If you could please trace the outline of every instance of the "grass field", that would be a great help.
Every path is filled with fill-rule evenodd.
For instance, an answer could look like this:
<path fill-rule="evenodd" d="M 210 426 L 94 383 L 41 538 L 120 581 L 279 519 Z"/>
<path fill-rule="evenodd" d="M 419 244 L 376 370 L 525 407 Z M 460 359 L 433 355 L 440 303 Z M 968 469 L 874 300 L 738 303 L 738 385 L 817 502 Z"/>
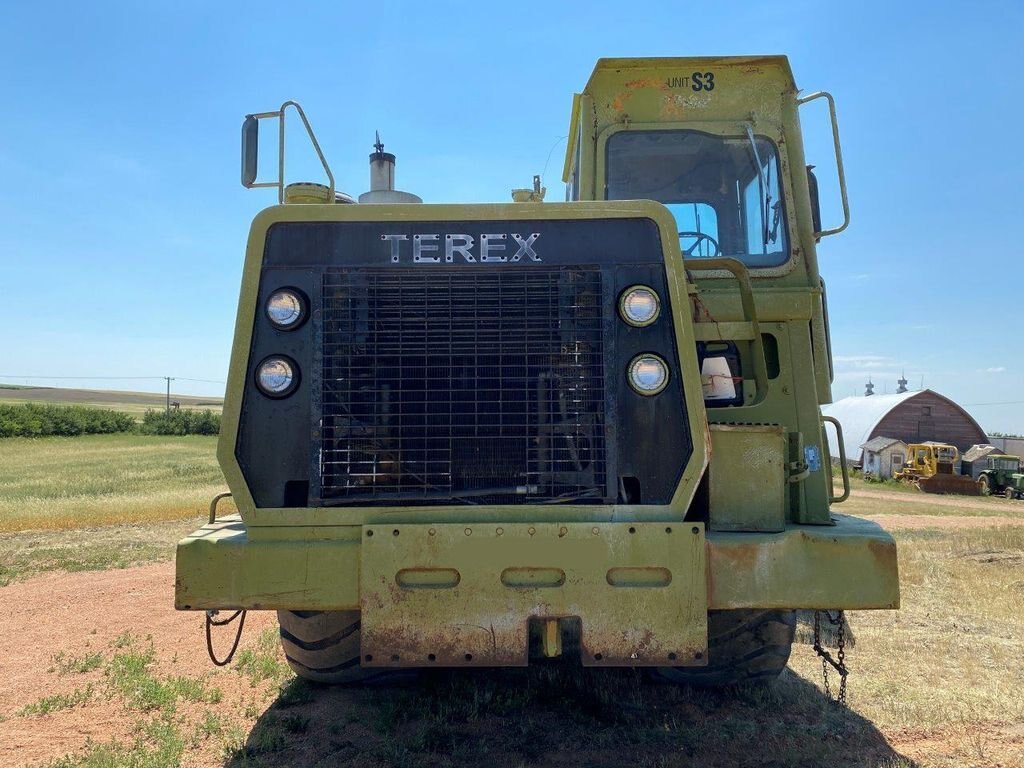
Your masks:
<path fill-rule="evenodd" d="M 37 529 L 62 529 L 191 518 L 203 513 L 213 495 L 225 487 L 215 456 L 216 437 L 197 436 L 173 437 L 117 434 L 70 437 L 0 439 L 0 533 Z"/>
<path fill-rule="evenodd" d="M 52 387 L 35 387 L 0 384 L 0 403 L 15 404 L 30 402 L 63 405 L 82 405 L 107 408 L 128 413 L 141 419 L 146 411 L 152 409 L 163 410 L 166 406 L 166 394 L 102 390 L 95 390 Z M 223 404 L 222 398 L 185 396 L 172 393 L 171 399 L 180 403 L 180 407 L 221 412 Z"/>

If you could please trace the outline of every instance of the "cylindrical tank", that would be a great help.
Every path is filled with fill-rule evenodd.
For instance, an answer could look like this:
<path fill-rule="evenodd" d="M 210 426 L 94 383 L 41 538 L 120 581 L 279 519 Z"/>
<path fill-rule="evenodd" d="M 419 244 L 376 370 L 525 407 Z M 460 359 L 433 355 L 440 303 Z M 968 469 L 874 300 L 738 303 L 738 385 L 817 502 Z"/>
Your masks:
<path fill-rule="evenodd" d="M 396 190 L 394 188 L 396 158 L 394 154 L 383 152 L 383 146 L 378 133 L 374 152 L 369 155 L 370 167 L 370 190 L 359 196 L 359 203 L 382 204 L 407 203 L 422 203 L 422 199 L 418 196 L 410 193 Z"/>
<path fill-rule="evenodd" d="M 329 202 L 330 189 L 326 185 L 308 182 L 289 183 L 285 189 L 285 204 L 325 204 Z M 352 196 L 344 192 L 336 191 L 334 202 L 340 204 L 352 204 L 356 202 Z"/>

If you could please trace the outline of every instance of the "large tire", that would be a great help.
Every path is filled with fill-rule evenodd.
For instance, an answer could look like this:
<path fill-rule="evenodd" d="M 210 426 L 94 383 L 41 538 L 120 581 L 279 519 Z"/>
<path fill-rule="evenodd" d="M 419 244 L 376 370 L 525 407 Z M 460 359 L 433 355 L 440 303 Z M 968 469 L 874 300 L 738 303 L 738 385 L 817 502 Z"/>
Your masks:
<path fill-rule="evenodd" d="M 299 677 L 313 682 L 329 684 L 359 683 L 366 682 L 392 674 L 390 670 L 360 667 L 360 613 L 356 611 L 278 611 L 281 642 L 288 664 Z"/>
<path fill-rule="evenodd" d="M 775 679 L 787 665 L 795 635 L 796 619 L 795 611 L 745 609 L 741 610 L 711 611 L 708 616 L 708 665 L 704 667 L 668 667 L 655 670 L 656 676 L 671 682 L 690 685 L 712 687 L 750 682 L 765 683 Z"/>
<path fill-rule="evenodd" d="M 990 495 L 992 491 L 990 478 L 986 475 L 980 475 L 977 481 L 977 483 L 980 495 L 985 496 Z"/>

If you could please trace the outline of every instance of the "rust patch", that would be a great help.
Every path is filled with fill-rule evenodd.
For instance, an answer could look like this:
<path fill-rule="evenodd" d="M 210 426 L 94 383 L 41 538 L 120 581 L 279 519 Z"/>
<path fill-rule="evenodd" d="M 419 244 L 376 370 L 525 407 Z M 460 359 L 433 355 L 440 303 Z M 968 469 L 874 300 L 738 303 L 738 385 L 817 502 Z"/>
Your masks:
<path fill-rule="evenodd" d="M 667 536 L 664 523 L 506 524 L 502 536 L 465 537 L 462 525 L 407 526 L 400 541 L 390 541 L 381 548 L 365 543 L 361 560 L 363 665 L 373 667 L 470 666 L 525 666 L 529 657 L 529 627 L 532 620 L 579 618 L 590 654 L 581 659 L 584 665 L 621 666 L 653 666 L 694 662 L 706 649 L 706 569 L 704 537 Z M 462 576 L 458 586 L 442 589 L 406 589 L 396 583 L 394 576 L 403 570 L 420 574 L 448 569 Z M 637 583 L 629 590 L 608 583 L 608 569 L 617 569 L 632 586 L 644 576 L 657 584 Z"/>
<path fill-rule="evenodd" d="M 624 86 L 626 91 L 618 93 L 610 104 L 611 109 L 620 113 L 624 111 L 626 103 L 632 98 L 636 90 L 646 88 L 654 88 L 666 92 L 668 88 L 663 79 L 655 78 L 646 78 L 627 81 Z"/>

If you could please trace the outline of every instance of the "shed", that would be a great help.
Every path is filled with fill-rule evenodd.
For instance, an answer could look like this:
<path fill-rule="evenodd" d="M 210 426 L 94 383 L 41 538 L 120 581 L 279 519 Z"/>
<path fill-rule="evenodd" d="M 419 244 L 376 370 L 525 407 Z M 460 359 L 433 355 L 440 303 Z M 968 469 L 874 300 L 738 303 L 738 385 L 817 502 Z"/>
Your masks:
<path fill-rule="evenodd" d="M 983 430 L 967 411 L 950 399 L 929 389 L 921 391 L 845 398 L 821 407 L 822 413 L 837 419 L 842 424 L 847 461 L 861 464 L 860 447 L 876 437 L 888 436 L 908 444 L 934 441 L 953 444 L 963 453 L 976 444 L 989 442 Z M 828 428 L 829 449 L 833 458 L 839 455 L 834 429 Z"/>
<path fill-rule="evenodd" d="M 899 439 L 879 436 L 873 438 L 859 447 L 863 450 L 862 469 L 865 475 L 871 475 L 877 478 L 888 479 L 901 469 L 906 460 L 908 448 L 907 444 Z"/>
<path fill-rule="evenodd" d="M 1003 451 L 990 444 L 977 444 L 968 449 L 962 456 L 962 474 L 969 475 L 976 481 L 982 470 L 986 468 L 988 464 L 986 460 L 988 456 L 1004 454 Z"/>

